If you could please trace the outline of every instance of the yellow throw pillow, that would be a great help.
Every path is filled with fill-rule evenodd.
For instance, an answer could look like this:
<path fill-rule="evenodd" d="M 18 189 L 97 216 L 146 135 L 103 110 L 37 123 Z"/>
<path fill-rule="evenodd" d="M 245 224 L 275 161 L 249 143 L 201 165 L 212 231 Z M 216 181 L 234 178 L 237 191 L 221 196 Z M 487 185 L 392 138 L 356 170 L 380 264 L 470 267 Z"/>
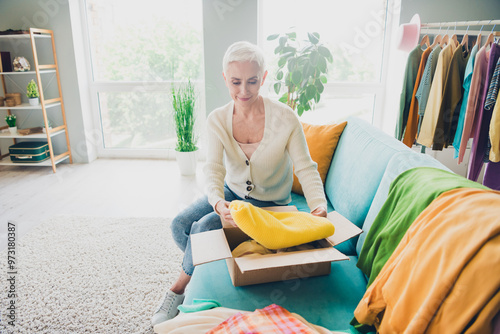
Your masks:
<path fill-rule="evenodd" d="M 342 133 L 348 122 L 344 122 L 339 124 L 319 125 L 313 125 L 302 123 L 303 128 L 308 147 L 312 160 L 318 164 L 318 171 L 324 185 L 327 175 L 333 156 L 336 147 Z M 302 188 L 297 177 L 294 172 L 294 178 L 292 187 L 292 191 L 303 196 Z"/>
<path fill-rule="evenodd" d="M 282 248 L 292 247 L 328 237 L 334 234 L 335 228 L 333 224 L 326 218 L 315 216 L 309 213 L 296 211 L 290 212 L 272 212 L 254 206 L 247 202 L 235 200 L 229 206 L 232 218 L 240 229 L 250 237 L 266 248 L 274 250 Z"/>

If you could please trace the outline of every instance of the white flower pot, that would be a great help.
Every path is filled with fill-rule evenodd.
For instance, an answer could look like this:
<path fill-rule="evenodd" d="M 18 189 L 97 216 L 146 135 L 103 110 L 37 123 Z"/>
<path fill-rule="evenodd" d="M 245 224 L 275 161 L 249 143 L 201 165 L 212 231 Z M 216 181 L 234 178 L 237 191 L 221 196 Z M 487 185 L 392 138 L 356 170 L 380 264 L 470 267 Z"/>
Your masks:
<path fill-rule="evenodd" d="M 29 98 L 29 104 L 33 106 L 37 106 L 39 103 L 39 98 Z"/>
<path fill-rule="evenodd" d="M 9 127 L 9 130 L 12 135 L 17 135 L 17 126 L 13 126 L 15 127 Z"/>
<path fill-rule="evenodd" d="M 196 173 L 196 166 L 197 158 L 196 160 L 197 151 L 187 152 L 182 152 L 176 151 L 176 158 L 179 168 L 181 175 L 188 176 L 195 175 Z"/>

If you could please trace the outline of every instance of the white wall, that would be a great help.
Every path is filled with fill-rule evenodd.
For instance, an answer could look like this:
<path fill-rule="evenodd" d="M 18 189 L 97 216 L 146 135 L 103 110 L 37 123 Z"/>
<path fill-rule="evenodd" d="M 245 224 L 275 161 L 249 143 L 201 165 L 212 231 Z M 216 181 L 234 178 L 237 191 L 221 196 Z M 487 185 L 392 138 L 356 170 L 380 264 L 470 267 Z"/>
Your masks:
<path fill-rule="evenodd" d="M 85 137 L 84 116 L 89 114 L 90 110 L 82 108 L 82 99 L 80 95 L 76 69 L 76 61 L 72 33 L 72 24 L 69 11 L 68 0 L 40 0 L 36 1 L 30 0 L 1 0 L 0 5 L 0 30 L 15 29 L 27 29 L 31 27 L 50 29 L 54 31 L 56 50 L 60 73 L 61 83 L 65 108 L 70 141 L 72 147 L 73 161 L 77 163 L 85 163 L 90 161 L 94 158 L 89 155 L 89 148 Z"/>

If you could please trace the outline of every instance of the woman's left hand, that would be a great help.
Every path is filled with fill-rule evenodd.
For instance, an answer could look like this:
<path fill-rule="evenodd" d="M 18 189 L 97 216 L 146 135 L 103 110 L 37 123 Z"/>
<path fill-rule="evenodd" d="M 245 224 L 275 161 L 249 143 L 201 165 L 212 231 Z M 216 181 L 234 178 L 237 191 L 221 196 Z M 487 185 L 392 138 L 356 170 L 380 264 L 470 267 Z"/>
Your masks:
<path fill-rule="evenodd" d="M 310 213 L 313 215 L 321 217 L 327 217 L 327 212 L 325 208 L 321 206 L 319 207 L 318 207 Z"/>

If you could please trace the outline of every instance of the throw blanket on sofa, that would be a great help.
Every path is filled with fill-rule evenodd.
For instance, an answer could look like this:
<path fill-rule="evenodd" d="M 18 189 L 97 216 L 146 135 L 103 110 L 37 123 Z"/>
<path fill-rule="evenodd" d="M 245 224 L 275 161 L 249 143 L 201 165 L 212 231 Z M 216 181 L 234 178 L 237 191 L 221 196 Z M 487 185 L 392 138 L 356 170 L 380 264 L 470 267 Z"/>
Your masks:
<path fill-rule="evenodd" d="M 473 188 L 488 189 L 481 185 L 456 174 L 436 168 L 426 167 L 417 167 L 401 173 L 391 184 L 388 197 L 374 221 L 367 235 L 358 259 L 357 266 L 369 277 L 368 286 L 372 283 L 397 246 L 407 230 L 419 214 L 436 198 L 444 192 L 457 188 Z"/>
<path fill-rule="evenodd" d="M 498 272 L 500 265 L 500 192 L 480 189 L 456 189 L 444 193 L 419 215 L 373 283 L 368 289 L 355 311 L 355 317 L 360 323 L 374 325 L 380 333 L 492 333 L 493 318 L 500 311 L 500 276 Z"/>
<path fill-rule="evenodd" d="M 335 228 L 332 222 L 325 218 L 315 216 L 309 213 L 296 211 L 290 212 L 272 212 L 254 206 L 247 202 L 235 200 L 231 202 L 230 206 L 231 216 L 239 228 L 249 236 L 268 249 L 278 249 L 292 247 L 328 237 L 334 234 Z"/>
<path fill-rule="evenodd" d="M 162 334 L 183 334 L 187 333 L 194 334 L 204 334 L 212 330 L 219 329 L 221 325 L 237 316 L 245 315 L 249 315 L 263 310 L 257 310 L 253 312 L 244 311 L 222 307 L 191 313 L 180 313 L 177 317 L 154 326 L 155 333 Z M 323 327 L 312 324 L 308 322 L 302 317 L 295 313 L 289 313 L 286 309 L 282 309 L 287 313 L 287 317 L 291 317 L 308 328 L 303 331 L 295 331 L 292 333 L 336 334 L 336 332 L 332 332 Z M 268 333 L 273 331 L 266 331 L 265 323 L 262 323 L 262 327 L 253 328 L 252 333 Z M 281 332 L 287 333 L 291 332 L 285 330 Z M 276 312 L 273 317 L 276 318 Z M 229 333 L 234 333 L 230 331 Z"/>

